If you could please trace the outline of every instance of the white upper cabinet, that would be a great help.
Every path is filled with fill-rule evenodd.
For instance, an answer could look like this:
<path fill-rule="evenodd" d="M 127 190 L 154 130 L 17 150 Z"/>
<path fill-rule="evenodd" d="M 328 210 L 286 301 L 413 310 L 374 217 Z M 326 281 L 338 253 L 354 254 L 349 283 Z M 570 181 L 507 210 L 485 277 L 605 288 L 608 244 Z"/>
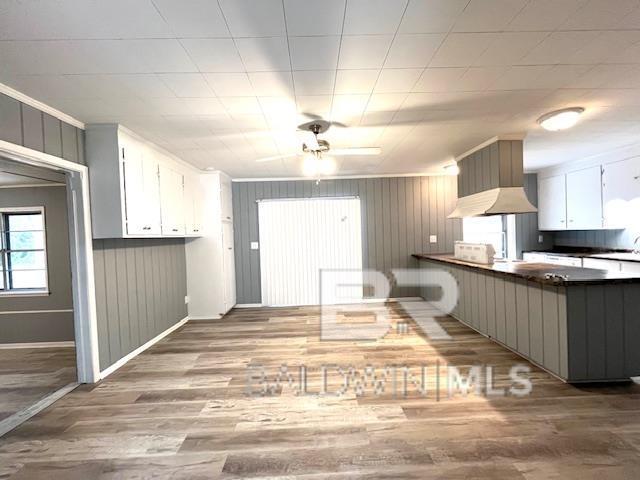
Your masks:
<path fill-rule="evenodd" d="M 603 180 L 603 210 L 605 228 L 623 228 L 629 223 L 629 219 L 637 216 L 640 209 L 640 156 L 605 165 L 602 172 Z"/>
<path fill-rule="evenodd" d="M 160 165 L 159 173 L 160 179 L 160 199 L 162 218 L 162 234 L 166 236 L 184 236 L 185 232 L 185 211 L 184 192 L 183 175 L 179 172 L 169 166 L 164 165 Z"/>
<path fill-rule="evenodd" d="M 86 126 L 86 157 L 89 170 L 92 217 L 92 229 L 94 238 L 120 238 L 176 236 L 198 236 L 201 229 L 202 207 L 202 189 L 199 182 L 189 180 L 198 177 L 198 171 L 188 166 L 152 144 L 116 124 L 97 124 Z M 188 193 L 185 193 L 185 178 L 188 183 Z"/>
<path fill-rule="evenodd" d="M 567 195 L 565 174 L 546 178 L 541 178 L 538 183 L 538 218 L 540 230 L 565 230 L 567 227 Z"/>
<path fill-rule="evenodd" d="M 540 230 L 595 230 L 608 228 L 603 221 L 602 182 L 601 166 L 594 166 L 564 174 L 540 178 L 538 182 L 539 187 L 538 194 L 539 209 L 538 216 Z"/>
<path fill-rule="evenodd" d="M 232 221 L 233 217 L 232 196 L 232 187 L 231 180 L 225 175 L 221 175 L 220 181 L 221 205 L 221 216 L 223 221 Z"/>
<path fill-rule="evenodd" d="M 140 146 L 132 142 L 122 142 L 121 151 L 123 166 L 123 175 L 125 203 L 126 231 L 128 235 L 161 235 L 161 223 L 159 195 L 158 162 Z"/>
<path fill-rule="evenodd" d="M 204 200 L 203 195 L 203 190 L 200 184 L 199 176 L 194 175 L 184 175 L 184 200 L 185 222 L 186 235 L 198 235 L 202 234 L 204 226 L 203 209 Z"/>
<path fill-rule="evenodd" d="M 574 230 L 594 230 L 603 228 L 602 201 L 601 191 L 602 187 L 601 166 L 596 166 L 585 169 L 568 173 L 566 177 L 567 213 L 567 229 Z"/>

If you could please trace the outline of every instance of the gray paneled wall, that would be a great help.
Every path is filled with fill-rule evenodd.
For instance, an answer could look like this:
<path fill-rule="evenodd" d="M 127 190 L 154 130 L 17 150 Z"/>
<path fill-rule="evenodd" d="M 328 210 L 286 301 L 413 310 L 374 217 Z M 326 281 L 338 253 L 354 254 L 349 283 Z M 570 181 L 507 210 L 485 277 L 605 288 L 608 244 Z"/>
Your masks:
<path fill-rule="evenodd" d="M 45 187 L 0 188 L 0 207 L 45 207 L 48 280 L 50 294 L 45 296 L 1 297 L 0 304 L 0 343 L 24 343 L 70 341 L 74 341 L 73 306 L 68 231 L 66 187 L 62 186 Z M 50 313 L 54 310 L 70 310 L 67 312 Z M 6 312 L 31 312 L 29 313 L 8 313 Z"/>
<path fill-rule="evenodd" d="M 447 215 L 453 210 L 456 200 L 456 177 L 403 177 L 324 180 L 318 185 L 309 180 L 289 181 L 233 182 L 233 198 L 237 302 L 241 304 L 261 302 L 260 265 L 259 250 L 250 250 L 250 242 L 259 240 L 257 199 L 357 196 L 361 199 L 363 254 L 363 268 L 374 269 L 387 273 L 393 268 L 418 267 L 416 261 L 410 256 L 414 253 L 440 253 L 453 252 L 453 241 L 462 239 L 462 222 L 458 219 L 446 219 Z M 417 295 L 416 290 L 394 287 L 391 294 L 394 297 Z M 430 235 L 437 235 L 437 242 L 432 244 L 429 240 Z"/>
<path fill-rule="evenodd" d="M 631 230 L 596 230 L 594 231 L 573 231 L 553 232 L 554 244 L 560 246 L 574 246 L 595 247 L 619 249 L 634 249 L 634 240 L 640 235 L 640 231 L 636 232 Z"/>
<path fill-rule="evenodd" d="M 522 258 L 522 253 L 525 251 L 549 249 L 553 246 L 553 236 L 547 232 L 540 232 L 538 229 L 538 213 L 528 213 L 526 214 L 516 214 L 516 249 L 518 258 Z M 538 205 L 537 182 L 537 174 L 524 174 L 524 189 L 530 202 L 535 206 Z M 543 242 L 539 243 L 539 235 L 543 236 Z"/>
<path fill-rule="evenodd" d="M 184 300 L 187 293 L 184 239 L 107 239 L 94 241 L 94 254 L 100 366 L 103 370 L 187 316 L 187 310 Z"/>
<path fill-rule="evenodd" d="M 463 197 L 483 191 L 500 187 L 511 187 L 522 186 L 523 178 L 523 142 L 519 140 L 499 140 L 481 149 L 458 161 L 460 172 L 458 179 L 458 196 Z"/>
<path fill-rule="evenodd" d="M 114 239 L 110 240 L 94 240 L 94 255 L 101 369 L 106 368 L 184 318 L 188 314 L 184 300 L 187 293 L 184 239 Z M 85 164 L 85 136 L 84 131 L 8 96 L 0 94 L 0 139 L 69 160 L 78 163 Z M 55 340 L 73 338 L 73 321 L 71 316 L 70 330 L 62 328 L 57 332 L 61 337 Z M 61 324 L 70 317 L 62 317 L 53 319 Z M 33 327 L 37 330 L 45 329 L 43 322 Z M 16 322 L 21 322 L 21 317 L 15 317 Z M 68 232 L 64 226 L 60 231 Z"/>
<path fill-rule="evenodd" d="M 0 139 L 36 150 L 74 162 L 84 164 L 84 130 L 78 128 L 6 95 L 0 93 Z"/>

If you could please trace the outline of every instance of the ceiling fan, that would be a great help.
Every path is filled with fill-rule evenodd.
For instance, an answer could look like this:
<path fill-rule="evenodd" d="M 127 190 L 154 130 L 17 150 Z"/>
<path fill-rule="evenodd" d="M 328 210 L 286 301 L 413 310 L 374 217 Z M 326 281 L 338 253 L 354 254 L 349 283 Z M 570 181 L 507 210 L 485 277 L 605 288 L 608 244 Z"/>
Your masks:
<path fill-rule="evenodd" d="M 305 155 L 303 167 L 304 173 L 309 176 L 313 176 L 319 174 L 331 174 L 335 168 L 335 161 L 329 157 L 323 157 L 323 154 L 329 154 L 333 156 L 366 155 L 378 155 L 382 152 L 380 147 L 331 148 L 330 143 L 326 140 L 318 138 L 318 135 L 326 132 L 332 125 L 345 126 L 337 122 L 331 122 L 318 117 L 297 127 L 298 131 L 303 132 L 302 152 L 298 153 L 272 156 L 259 159 L 256 162 L 266 162 L 303 155 Z"/>

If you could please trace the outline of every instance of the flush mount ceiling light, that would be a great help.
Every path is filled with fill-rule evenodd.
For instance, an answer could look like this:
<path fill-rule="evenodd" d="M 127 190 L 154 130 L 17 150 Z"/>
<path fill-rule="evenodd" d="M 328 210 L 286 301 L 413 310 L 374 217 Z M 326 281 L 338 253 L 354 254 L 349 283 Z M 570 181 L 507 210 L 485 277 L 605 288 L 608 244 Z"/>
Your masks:
<path fill-rule="evenodd" d="M 579 116 L 584 112 L 584 108 L 580 107 L 573 107 L 550 112 L 540 117 L 537 121 L 544 129 L 551 131 L 555 131 L 567 129 L 573 126 L 577 123 Z"/>

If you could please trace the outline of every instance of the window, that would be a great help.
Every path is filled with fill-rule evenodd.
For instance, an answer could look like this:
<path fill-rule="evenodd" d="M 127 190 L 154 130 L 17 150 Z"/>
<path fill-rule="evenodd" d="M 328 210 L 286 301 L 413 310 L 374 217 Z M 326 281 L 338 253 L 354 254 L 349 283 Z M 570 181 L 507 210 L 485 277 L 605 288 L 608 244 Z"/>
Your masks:
<path fill-rule="evenodd" d="M 0 229 L 2 233 L 1 237 L 0 290 L 5 293 L 28 293 L 34 291 L 46 291 L 48 287 L 44 209 L 40 207 L 26 208 L 0 209 Z"/>
<path fill-rule="evenodd" d="M 496 216 L 476 217 L 463 218 L 463 239 L 465 242 L 478 243 L 485 243 L 492 244 L 496 252 L 495 258 L 515 258 L 515 215 L 494 215 Z"/>

